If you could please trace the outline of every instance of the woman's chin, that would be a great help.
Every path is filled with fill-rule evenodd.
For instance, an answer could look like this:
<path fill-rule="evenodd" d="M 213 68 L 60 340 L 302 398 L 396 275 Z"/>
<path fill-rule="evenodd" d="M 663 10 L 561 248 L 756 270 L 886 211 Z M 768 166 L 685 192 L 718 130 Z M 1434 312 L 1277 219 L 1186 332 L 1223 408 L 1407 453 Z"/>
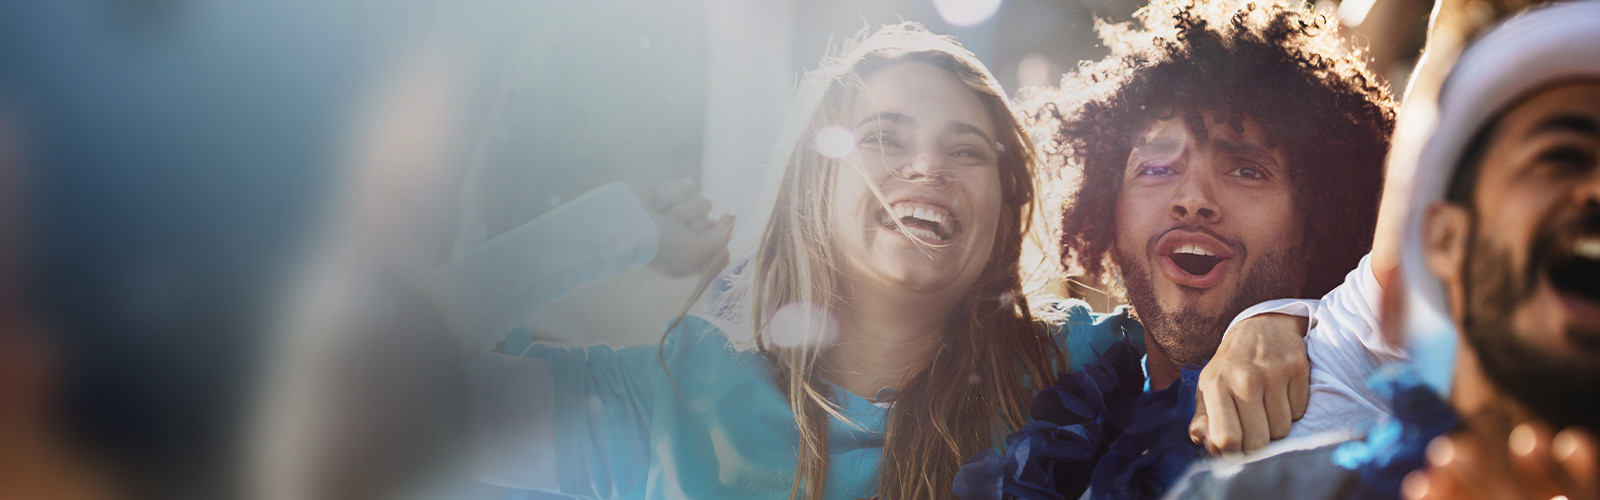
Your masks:
<path fill-rule="evenodd" d="M 930 293 L 947 292 L 961 287 L 960 273 L 958 269 L 940 269 L 934 266 L 911 267 L 903 265 L 911 262 L 901 261 L 897 265 L 880 268 L 877 273 L 882 280 L 884 293 L 901 292 L 911 295 L 925 295 Z M 927 258 L 922 258 L 922 262 L 927 262 Z"/>
<path fill-rule="evenodd" d="M 968 289 L 975 281 L 985 262 L 965 262 L 973 257 L 959 245 L 932 247 L 915 244 L 897 234 L 890 238 L 884 238 L 857 250 L 841 249 L 842 253 L 855 255 L 840 271 L 860 277 L 854 280 L 865 293 L 900 293 L 922 297 L 932 294 L 960 295 L 952 291 Z"/>

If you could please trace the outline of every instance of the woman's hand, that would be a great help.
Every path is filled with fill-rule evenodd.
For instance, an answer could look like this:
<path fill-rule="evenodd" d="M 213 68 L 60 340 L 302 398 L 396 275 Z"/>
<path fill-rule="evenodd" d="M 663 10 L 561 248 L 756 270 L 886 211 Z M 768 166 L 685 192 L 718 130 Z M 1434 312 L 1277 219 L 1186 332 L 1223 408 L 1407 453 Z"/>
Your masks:
<path fill-rule="evenodd" d="M 1304 317 L 1272 313 L 1252 317 L 1239 322 L 1226 334 L 1215 355 L 1202 371 L 1198 381 L 1195 416 L 1189 428 L 1191 439 L 1213 454 L 1259 450 L 1271 441 L 1288 435 L 1292 422 L 1303 417 L 1308 402 L 1310 369 L 1304 338 L 1309 322 Z"/>
<path fill-rule="evenodd" d="M 676 278 L 707 271 L 725 264 L 728 258 L 727 248 L 734 218 L 729 214 L 714 221 L 708 219 L 711 203 L 699 195 L 692 181 L 686 179 L 652 186 L 629 184 L 650 215 L 660 234 L 660 243 L 656 254 L 649 267 L 667 276 Z"/>
<path fill-rule="evenodd" d="M 1402 496 L 1411 499 L 1520 499 L 1544 500 L 1559 498 L 1574 500 L 1600 500 L 1600 446 L 1592 435 L 1576 428 L 1569 428 L 1558 433 L 1541 424 L 1524 424 L 1516 427 L 1502 443 L 1493 443 L 1473 434 L 1461 432 L 1436 438 L 1427 449 L 1428 469 L 1409 474 L 1402 484 Z"/>

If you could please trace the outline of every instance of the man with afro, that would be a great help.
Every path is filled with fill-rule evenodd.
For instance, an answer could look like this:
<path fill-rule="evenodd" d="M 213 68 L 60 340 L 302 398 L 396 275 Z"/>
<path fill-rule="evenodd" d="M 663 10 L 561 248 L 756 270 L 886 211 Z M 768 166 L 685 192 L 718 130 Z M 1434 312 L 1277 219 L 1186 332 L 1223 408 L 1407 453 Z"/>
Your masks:
<path fill-rule="evenodd" d="M 1098 26 L 1111 55 L 1064 75 L 1060 86 L 1029 97 L 1048 172 L 1061 200 L 1061 257 L 1065 267 L 1126 296 L 1143 327 L 1149 390 L 1160 390 L 1180 380 L 1183 365 L 1203 365 L 1214 356 L 1237 355 L 1223 346 L 1231 319 L 1272 312 L 1304 316 L 1307 309 L 1282 300 L 1245 310 L 1270 299 L 1315 299 L 1347 279 L 1377 287 L 1367 255 L 1372 247 L 1385 158 L 1394 121 L 1394 100 L 1386 83 L 1365 66 L 1363 54 L 1342 37 L 1335 20 L 1300 3 L 1155 0 L 1127 24 Z M 1358 354 L 1304 348 L 1296 336 L 1241 353 L 1257 366 L 1298 366 L 1294 370 L 1209 370 L 1198 375 L 1198 404 L 1190 435 L 1213 452 L 1257 449 L 1275 438 L 1364 425 L 1389 410 L 1354 394 L 1325 395 L 1317 401 L 1332 401 L 1301 420 L 1310 394 L 1346 389 L 1321 387 L 1309 366 L 1317 367 L 1321 357 Z M 1377 321 L 1368 304 L 1353 304 L 1344 313 L 1363 321 Z M 1284 380 L 1259 380 L 1280 373 L 1299 373 Z M 1226 340 L 1256 332 L 1233 331 Z"/>

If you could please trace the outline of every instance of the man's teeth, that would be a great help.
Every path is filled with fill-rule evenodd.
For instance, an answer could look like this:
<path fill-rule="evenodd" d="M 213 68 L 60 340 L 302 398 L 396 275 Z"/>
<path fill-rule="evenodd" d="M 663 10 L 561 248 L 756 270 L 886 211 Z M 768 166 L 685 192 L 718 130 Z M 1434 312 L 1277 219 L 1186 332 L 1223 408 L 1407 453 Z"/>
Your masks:
<path fill-rule="evenodd" d="M 1173 253 L 1195 254 L 1196 255 L 1209 256 L 1216 257 L 1215 253 L 1198 245 L 1192 244 L 1186 244 L 1173 251 Z"/>
<path fill-rule="evenodd" d="M 1600 260 L 1600 236 L 1588 236 L 1577 240 L 1573 245 L 1573 253 L 1578 257 L 1590 260 Z"/>

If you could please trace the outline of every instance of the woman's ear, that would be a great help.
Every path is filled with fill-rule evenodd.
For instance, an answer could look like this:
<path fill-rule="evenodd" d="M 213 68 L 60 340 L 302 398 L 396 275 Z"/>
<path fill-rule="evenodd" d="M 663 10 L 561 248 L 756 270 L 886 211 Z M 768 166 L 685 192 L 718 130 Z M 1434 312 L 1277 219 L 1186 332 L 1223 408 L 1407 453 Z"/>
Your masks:
<path fill-rule="evenodd" d="M 1446 202 L 1436 202 L 1428 207 L 1422 225 L 1422 241 L 1426 264 L 1433 275 L 1448 285 L 1458 283 L 1466 255 L 1472 217 L 1468 209 L 1457 204 Z"/>

